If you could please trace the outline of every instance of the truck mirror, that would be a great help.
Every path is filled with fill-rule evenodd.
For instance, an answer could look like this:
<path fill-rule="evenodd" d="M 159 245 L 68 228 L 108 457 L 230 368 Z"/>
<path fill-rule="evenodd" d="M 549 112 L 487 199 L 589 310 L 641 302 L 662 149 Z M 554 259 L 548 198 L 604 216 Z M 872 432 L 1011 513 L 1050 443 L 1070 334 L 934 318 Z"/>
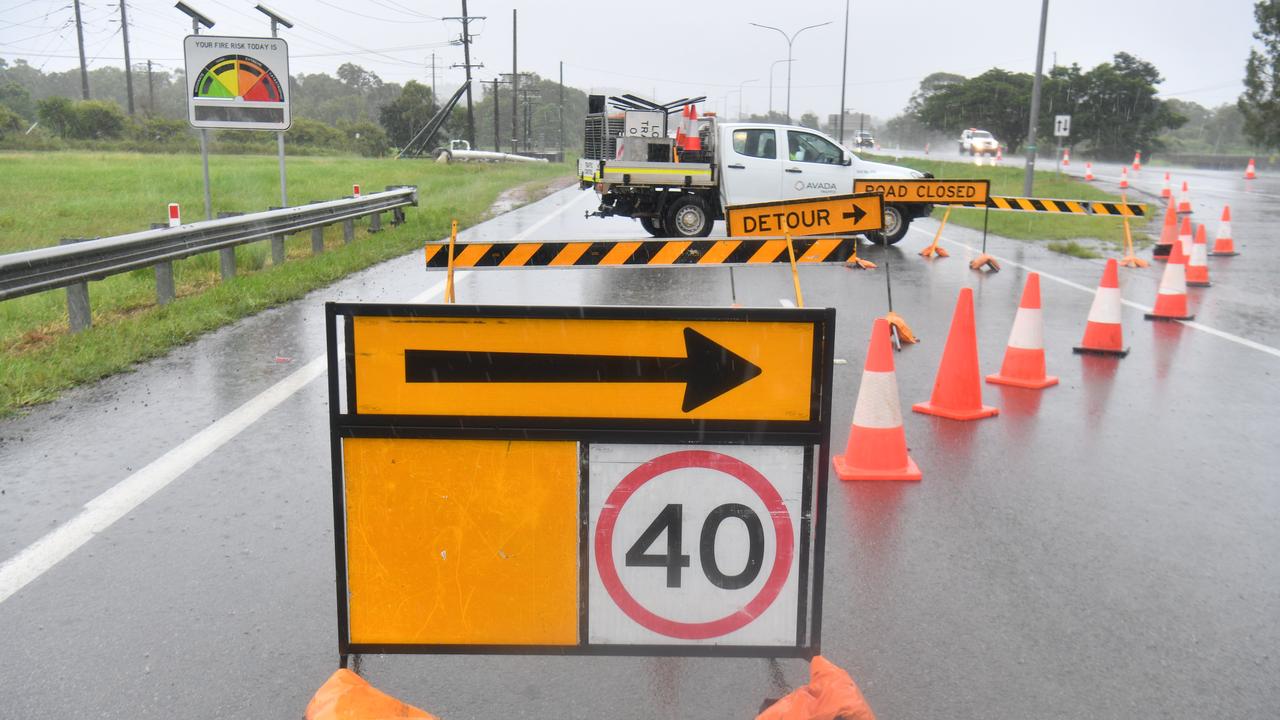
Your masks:
<path fill-rule="evenodd" d="M 852 157 L 846 153 L 843 158 L 842 165 L 847 166 L 852 165 Z"/>

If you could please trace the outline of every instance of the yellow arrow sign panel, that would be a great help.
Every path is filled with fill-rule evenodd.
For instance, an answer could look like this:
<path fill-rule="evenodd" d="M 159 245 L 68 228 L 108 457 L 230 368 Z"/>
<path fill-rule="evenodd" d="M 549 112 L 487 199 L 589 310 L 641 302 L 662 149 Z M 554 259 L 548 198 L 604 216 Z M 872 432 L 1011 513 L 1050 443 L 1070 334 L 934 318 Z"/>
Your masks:
<path fill-rule="evenodd" d="M 487 317 L 463 313 L 453 316 L 410 317 L 352 316 L 350 359 L 357 414 L 414 415 L 462 417 L 605 418 L 705 420 L 808 421 L 815 419 L 815 354 L 819 339 L 815 321 L 634 319 L 527 317 Z"/>
<path fill-rule="evenodd" d="M 914 180 L 856 180 L 854 186 L 855 192 L 876 193 L 884 197 L 885 202 L 947 204 L 985 203 L 989 195 L 989 180 L 925 179 Z"/>
<path fill-rule="evenodd" d="M 733 237 L 748 236 L 778 236 L 789 234 L 793 236 L 862 233 L 883 228 L 883 210 L 881 196 L 877 194 L 863 193 L 726 207 L 726 221 L 729 235 Z"/>

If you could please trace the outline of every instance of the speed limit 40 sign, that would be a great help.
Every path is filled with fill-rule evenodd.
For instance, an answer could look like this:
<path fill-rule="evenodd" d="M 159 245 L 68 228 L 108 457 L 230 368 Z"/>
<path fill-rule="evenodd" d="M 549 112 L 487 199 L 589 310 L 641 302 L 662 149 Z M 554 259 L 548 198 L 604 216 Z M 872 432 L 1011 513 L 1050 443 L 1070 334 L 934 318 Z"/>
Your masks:
<path fill-rule="evenodd" d="M 327 311 L 339 652 L 354 653 L 488 653 L 808 657 L 820 651 L 824 528 L 835 311 L 830 309 L 686 308 L 329 304 Z"/>
<path fill-rule="evenodd" d="M 800 548 L 809 488 L 804 447 L 716 446 L 592 444 L 589 453 L 590 525 L 590 642 L 608 644 L 712 643 L 732 645 L 789 645 L 798 643 L 801 568 L 808 568 Z"/>

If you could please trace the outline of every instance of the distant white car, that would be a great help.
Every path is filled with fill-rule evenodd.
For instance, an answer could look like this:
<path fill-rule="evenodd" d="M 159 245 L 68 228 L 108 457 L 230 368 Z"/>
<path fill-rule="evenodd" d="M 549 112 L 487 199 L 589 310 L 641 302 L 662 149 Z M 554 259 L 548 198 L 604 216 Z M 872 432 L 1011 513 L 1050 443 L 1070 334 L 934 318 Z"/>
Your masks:
<path fill-rule="evenodd" d="M 978 155 L 995 154 L 1000 147 L 999 143 L 990 132 L 970 127 L 963 132 L 959 141 L 959 150 L 960 154 Z"/>

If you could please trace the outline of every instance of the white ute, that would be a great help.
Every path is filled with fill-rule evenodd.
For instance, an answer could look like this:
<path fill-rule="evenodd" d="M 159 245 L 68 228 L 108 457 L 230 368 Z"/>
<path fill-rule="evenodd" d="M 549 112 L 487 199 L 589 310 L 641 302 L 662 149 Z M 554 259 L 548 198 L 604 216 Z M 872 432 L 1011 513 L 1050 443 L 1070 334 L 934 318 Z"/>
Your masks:
<path fill-rule="evenodd" d="M 702 150 L 681 152 L 681 162 L 672 162 L 672 138 L 650 137 L 637 144 L 634 138 L 620 138 L 624 118 L 602 112 L 587 115 L 584 157 L 578 163 L 580 188 L 594 188 L 600 195 L 600 207 L 590 215 L 635 217 L 651 235 L 670 237 L 706 237 L 715 220 L 723 219 L 726 206 L 852 193 L 855 179 L 913 179 L 931 176 L 905 167 L 865 161 L 818 130 L 789 125 L 719 122 L 713 115 L 697 121 Z M 929 214 L 930 204 L 885 204 L 884 228 L 874 239 L 895 243 L 906 234 L 911 219 Z"/>

